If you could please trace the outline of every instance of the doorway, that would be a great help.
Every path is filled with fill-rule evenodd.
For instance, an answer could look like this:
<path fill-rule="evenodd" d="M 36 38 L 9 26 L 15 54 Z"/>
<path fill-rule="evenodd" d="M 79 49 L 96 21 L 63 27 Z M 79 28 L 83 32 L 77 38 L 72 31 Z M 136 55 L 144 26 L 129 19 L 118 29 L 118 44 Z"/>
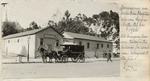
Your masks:
<path fill-rule="evenodd" d="M 54 50 L 54 45 L 55 47 L 56 40 L 54 39 L 45 38 L 44 41 L 46 48 L 51 51 L 52 50 Z"/>
<path fill-rule="evenodd" d="M 50 51 L 54 50 L 51 48 L 53 48 L 51 44 L 47 44 L 49 52 Z"/>

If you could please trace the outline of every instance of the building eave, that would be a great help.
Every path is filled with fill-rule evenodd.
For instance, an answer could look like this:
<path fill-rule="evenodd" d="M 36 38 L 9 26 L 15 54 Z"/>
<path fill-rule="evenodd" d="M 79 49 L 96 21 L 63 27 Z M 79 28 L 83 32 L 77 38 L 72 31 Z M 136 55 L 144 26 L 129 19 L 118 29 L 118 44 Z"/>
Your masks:
<path fill-rule="evenodd" d="M 8 39 L 20 37 L 31 35 L 38 33 L 47 29 L 50 28 L 54 30 L 56 32 L 61 36 L 64 37 L 63 35 L 58 32 L 55 28 L 51 27 L 44 27 L 46 28 L 32 30 L 24 32 L 23 32 L 18 33 L 9 35 L 2 38 L 3 40 Z M 24 35 L 20 35 L 18 34 L 22 34 Z M 36 30 L 37 30 L 37 31 L 36 32 Z M 33 32 L 32 33 L 32 31 L 33 31 Z M 30 33 L 27 33 L 28 32 Z M 23 33 L 26 33 L 24 34 Z M 16 35 L 16 36 L 15 37 L 15 35 Z"/>

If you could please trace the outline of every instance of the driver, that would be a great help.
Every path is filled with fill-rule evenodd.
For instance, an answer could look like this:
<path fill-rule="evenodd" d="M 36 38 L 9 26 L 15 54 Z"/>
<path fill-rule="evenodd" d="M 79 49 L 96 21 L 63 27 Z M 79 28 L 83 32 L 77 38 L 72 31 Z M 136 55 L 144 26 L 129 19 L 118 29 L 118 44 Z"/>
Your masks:
<path fill-rule="evenodd" d="M 65 53 L 69 51 L 70 51 L 70 47 L 65 47 L 65 49 L 63 53 Z"/>

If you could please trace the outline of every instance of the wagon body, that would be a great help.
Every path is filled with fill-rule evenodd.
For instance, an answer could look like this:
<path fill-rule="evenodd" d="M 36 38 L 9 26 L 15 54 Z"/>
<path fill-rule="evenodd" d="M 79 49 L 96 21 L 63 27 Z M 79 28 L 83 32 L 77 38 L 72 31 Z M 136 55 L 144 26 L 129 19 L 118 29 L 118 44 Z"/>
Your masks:
<path fill-rule="evenodd" d="M 83 54 L 84 56 L 84 46 L 80 45 L 63 45 L 65 46 L 63 50 L 64 53 L 69 57 L 75 57 L 79 55 L 79 54 Z"/>
<path fill-rule="evenodd" d="M 84 52 L 84 46 L 82 45 L 60 45 L 64 47 L 63 50 L 62 54 L 61 55 L 62 59 L 66 60 L 67 62 L 68 58 L 71 58 L 73 62 L 78 62 L 76 61 L 83 62 L 85 61 Z"/>

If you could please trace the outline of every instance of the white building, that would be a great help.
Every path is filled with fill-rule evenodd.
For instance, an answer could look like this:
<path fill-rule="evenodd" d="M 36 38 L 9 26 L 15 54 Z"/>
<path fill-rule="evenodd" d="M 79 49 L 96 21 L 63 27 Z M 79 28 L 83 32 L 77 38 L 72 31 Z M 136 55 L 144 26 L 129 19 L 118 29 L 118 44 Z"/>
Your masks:
<path fill-rule="evenodd" d="M 71 44 L 84 45 L 85 51 L 85 57 L 102 57 L 102 55 L 104 52 L 104 51 L 108 52 L 111 51 L 112 53 L 112 42 L 106 40 L 102 38 L 94 36 L 91 36 L 79 34 L 67 32 L 64 32 L 63 35 L 57 32 L 54 28 L 48 27 L 46 28 L 37 29 L 25 32 L 23 32 L 6 36 L 7 37 L 3 37 L 4 43 L 4 47 L 5 55 L 12 56 L 23 55 L 27 56 L 29 53 L 29 57 L 35 58 L 39 56 L 39 53 L 37 51 L 40 45 L 44 45 L 46 49 L 51 49 L 57 51 L 63 50 L 62 46 L 59 45 L 62 44 L 67 43 Z"/>
<path fill-rule="evenodd" d="M 27 56 L 29 52 L 29 57 L 37 58 L 35 57 L 39 56 L 37 52 L 37 50 L 40 45 L 44 45 L 47 49 L 52 49 L 57 51 L 58 50 L 62 50 L 59 44 L 62 43 L 63 43 L 63 35 L 57 32 L 54 28 L 49 27 L 45 28 L 37 29 L 25 32 L 9 35 L 3 38 L 4 42 L 5 52 L 6 55 L 14 56 L 19 55 L 23 55 Z"/>
<path fill-rule="evenodd" d="M 113 45 L 112 47 L 112 42 L 106 40 L 100 37 L 86 35 L 78 34 L 69 32 L 65 32 L 63 33 L 64 37 L 64 43 L 70 43 L 78 45 L 84 45 L 85 52 L 85 56 L 88 57 L 102 57 L 102 55 L 104 52 L 105 51 L 108 53 L 110 50 L 112 53 L 113 48 L 112 50 Z"/>

